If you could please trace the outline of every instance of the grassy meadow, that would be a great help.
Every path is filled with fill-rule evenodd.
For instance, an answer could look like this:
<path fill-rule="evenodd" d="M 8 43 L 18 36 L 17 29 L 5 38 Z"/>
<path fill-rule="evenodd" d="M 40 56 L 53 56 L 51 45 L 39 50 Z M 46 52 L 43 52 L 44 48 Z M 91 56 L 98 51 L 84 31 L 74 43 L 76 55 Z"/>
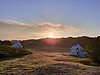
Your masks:
<path fill-rule="evenodd" d="M 80 58 L 72 56 L 69 55 L 70 49 L 73 43 L 72 40 L 75 43 L 79 42 L 84 48 L 85 46 L 82 41 L 82 43 L 82 45 L 80 40 L 84 41 L 84 39 L 88 39 L 86 37 L 82 39 L 83 38 L 76 39 L 78 38 L 61 39 L 60 40 L 56 45 L 55 43 L 53 47 L 51 44 L 46 44 L 44 41 L 44 39 L 39 41 L 37 39 L 37 44 L 36 42 L 35 44 L 36 40 L 30 41 L 31 40 L 25 41 L 21 41 L 22 45 L 27 48 L 26 49 L 14 48 L 11 47 L 12 43 L 9 41 L 4 41 L 6 42 L 1 41 L 0 44 L 0 75 L 100 75 L 100 64 L 93 61 L 92 59 L 88 58 Z M 67 46 L 66 44 L 65 44 L 68 40 Z M 62 44 L 64 44 L 66 45 L 62 46 Z M 57 38 L 56 40 L 58 40 Z M 65 40 L 66 42 L 64 42 Z M 69 46 L 68 44 L 69 42 Z M 97 46 L 99 46 L 98 44 Z M 96 56 L 95 54 L 94 56 Z"/>
<path fill-rule="evenodd" d="M 81 63 L 81 61 L 84 62 L 89 63 L 90 60 L 86 58 L 79 58 L 71 56 L 68 55 L 70 54 L 65 51 L 61 52 L 49 52 L 41 51 L 41 52 L 34 50 L 30 50 L 33 51 L 33 54 L 27 55 L 19 58 L 2 60 L 0 62 L 0 75 L 74 75 L 72 74 L 77 75 L 83 75 L 81 74 L 90 75 L 99 75 L 100 73 L 100 68 L 96 66 L 93 66 L 87 65 L 83 63 Z"/>

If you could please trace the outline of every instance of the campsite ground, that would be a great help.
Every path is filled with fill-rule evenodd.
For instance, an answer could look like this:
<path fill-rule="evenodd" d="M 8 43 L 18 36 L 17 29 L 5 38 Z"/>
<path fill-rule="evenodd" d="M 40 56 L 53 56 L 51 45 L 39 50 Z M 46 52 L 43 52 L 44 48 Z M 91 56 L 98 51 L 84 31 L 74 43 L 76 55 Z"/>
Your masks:
<path fill-rule="evenodd" d="M 5 60 L 1 60 L 0 63 L 0 75 L 22 75 L 20 74 L 25 75 L 23 74 L 28 75 L 84 75 L 82 74 L 87 75 L 100 75 L 100 67 L 89 66 L 81 64 L 77 62 L 74 62 L 71 60 L 68 59 L 76 58 L 76 57 L 69 56 L 69 53 L 63 50 L 61 51 L 62 50 L 56 51 L 48 51 L 44 50 L 46 51 L 36 50 L 38 51 L 34 50 L 30 50 L 33 51 L 33 54 L 28 55 L 18 58 L 7 60 L 7 59 Z M 79 59 L 84 59 L 82 58 L 77 58 Z"/>

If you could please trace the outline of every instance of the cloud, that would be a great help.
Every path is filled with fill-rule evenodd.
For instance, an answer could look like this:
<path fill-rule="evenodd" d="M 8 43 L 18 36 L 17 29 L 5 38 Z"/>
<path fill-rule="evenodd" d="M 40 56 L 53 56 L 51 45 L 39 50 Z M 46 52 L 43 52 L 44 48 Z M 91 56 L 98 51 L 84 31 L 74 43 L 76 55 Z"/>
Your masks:
<path fill-rule="evenodd" d="M 14 25 L 25 25 L 27 24 L 16 21 L 0 21 L 0 25 L 2 23 Z"/>
<path fill-rule="evenodd" d="M 59 24 L 55 24 L 47 22 L 42 22 L 38 24 L 28 24 L 16 21 L 0 21 L 0 36 L 1 34 L 0 39 L 22 39 L 37 38 L 44 37 L 48 37 L 49 33 L 52 33 L 50 32 L 54 33 L 55 36 L 58 37 L 61 35 L 64 36 L 66 36 L 66 34 L 79 33 L 84 32 L 84 30 L 83 29 L 71 26 Z M 59 36 L 56 35 L 59 34 Z"/>
<path fill-rule="evenodd" d="M 63 26 L 60 24 L 54 24 L 47 22 L 42 22 L 37 25 L 42 26 Z"/>
<path fill-rule="evenodd" d="M 35 25 L 32 27 L 41 32 L 51 32 L 49 31 L 54 32 L 52 31 L 56 32 L 60 32 L 63 33 L 61 32 L 72 33 L 77 33 L 85 31 L 84 30 L 80 28 L 75 28 L 77 27 L 70 26 L 59 24 L 54 24 L 47 22 L 44 22 L 40 23 L 36 25 Z"/>

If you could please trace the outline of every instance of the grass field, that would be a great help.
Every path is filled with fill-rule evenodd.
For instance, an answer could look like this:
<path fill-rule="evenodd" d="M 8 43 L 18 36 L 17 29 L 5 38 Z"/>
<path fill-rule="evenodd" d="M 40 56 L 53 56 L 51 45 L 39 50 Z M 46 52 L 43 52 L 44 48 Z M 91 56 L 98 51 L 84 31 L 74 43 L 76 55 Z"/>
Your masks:
<path fill-rule="evenodd" d="M 0 75 L 100 75 L 100 67 L 85 65 L 80 62 L 82 59 L 83 63 L 84 61 L 89 59 L 84 58 L 78 58 L 70 56 L 69 57 L 69 53 L 62 51 L 64 52 L 47 51 L 43 51 L 39 52 L 41 51 L 32 50 L 33 52 L 33 54 L 27 55 L 19 58 L 15 58 L 5 59 L 0 61 Z"/>
<path fill-rule="evenodd" d="M 26 55 L 31 54 L 33 53 L 29 50 L 20 48 L 13 48 L 9 46 L 5 45 L 1 45 L 3 46 L 0 46 L 0 59 L 6 58 L 17 57 L 23 56 Z"/>

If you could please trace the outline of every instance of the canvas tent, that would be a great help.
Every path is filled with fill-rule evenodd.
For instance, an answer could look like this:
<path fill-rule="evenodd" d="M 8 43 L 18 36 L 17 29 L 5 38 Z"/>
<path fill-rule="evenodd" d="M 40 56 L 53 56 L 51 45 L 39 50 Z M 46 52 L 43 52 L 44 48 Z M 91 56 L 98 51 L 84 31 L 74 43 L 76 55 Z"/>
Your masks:
<path fill-rule="evenodd" d="M 72 47 L 70 53 L 70 55 L 77 56 L 81 58 L 85 57 L 84 56 L 82 51 L 83 49 L 78 43 L 77 45 Z"/>
<path fill-rule="evenodd" d="M 12 47 L 19 48 L 25 48 L 19 43 L 21 42 L 17 42 L 13 45 L 12 46 Z"/>
<path fill-rule="evenodd" d="M 74 45 L 73 45 L 70 52 L 70 55 L 73 55 L 74 50 L 76 46 Z"/>
<path fill-rule="evenodd" d="M 71 49 L 74 49 L 75 47 L 75 45 L 73 45 Z"/>

